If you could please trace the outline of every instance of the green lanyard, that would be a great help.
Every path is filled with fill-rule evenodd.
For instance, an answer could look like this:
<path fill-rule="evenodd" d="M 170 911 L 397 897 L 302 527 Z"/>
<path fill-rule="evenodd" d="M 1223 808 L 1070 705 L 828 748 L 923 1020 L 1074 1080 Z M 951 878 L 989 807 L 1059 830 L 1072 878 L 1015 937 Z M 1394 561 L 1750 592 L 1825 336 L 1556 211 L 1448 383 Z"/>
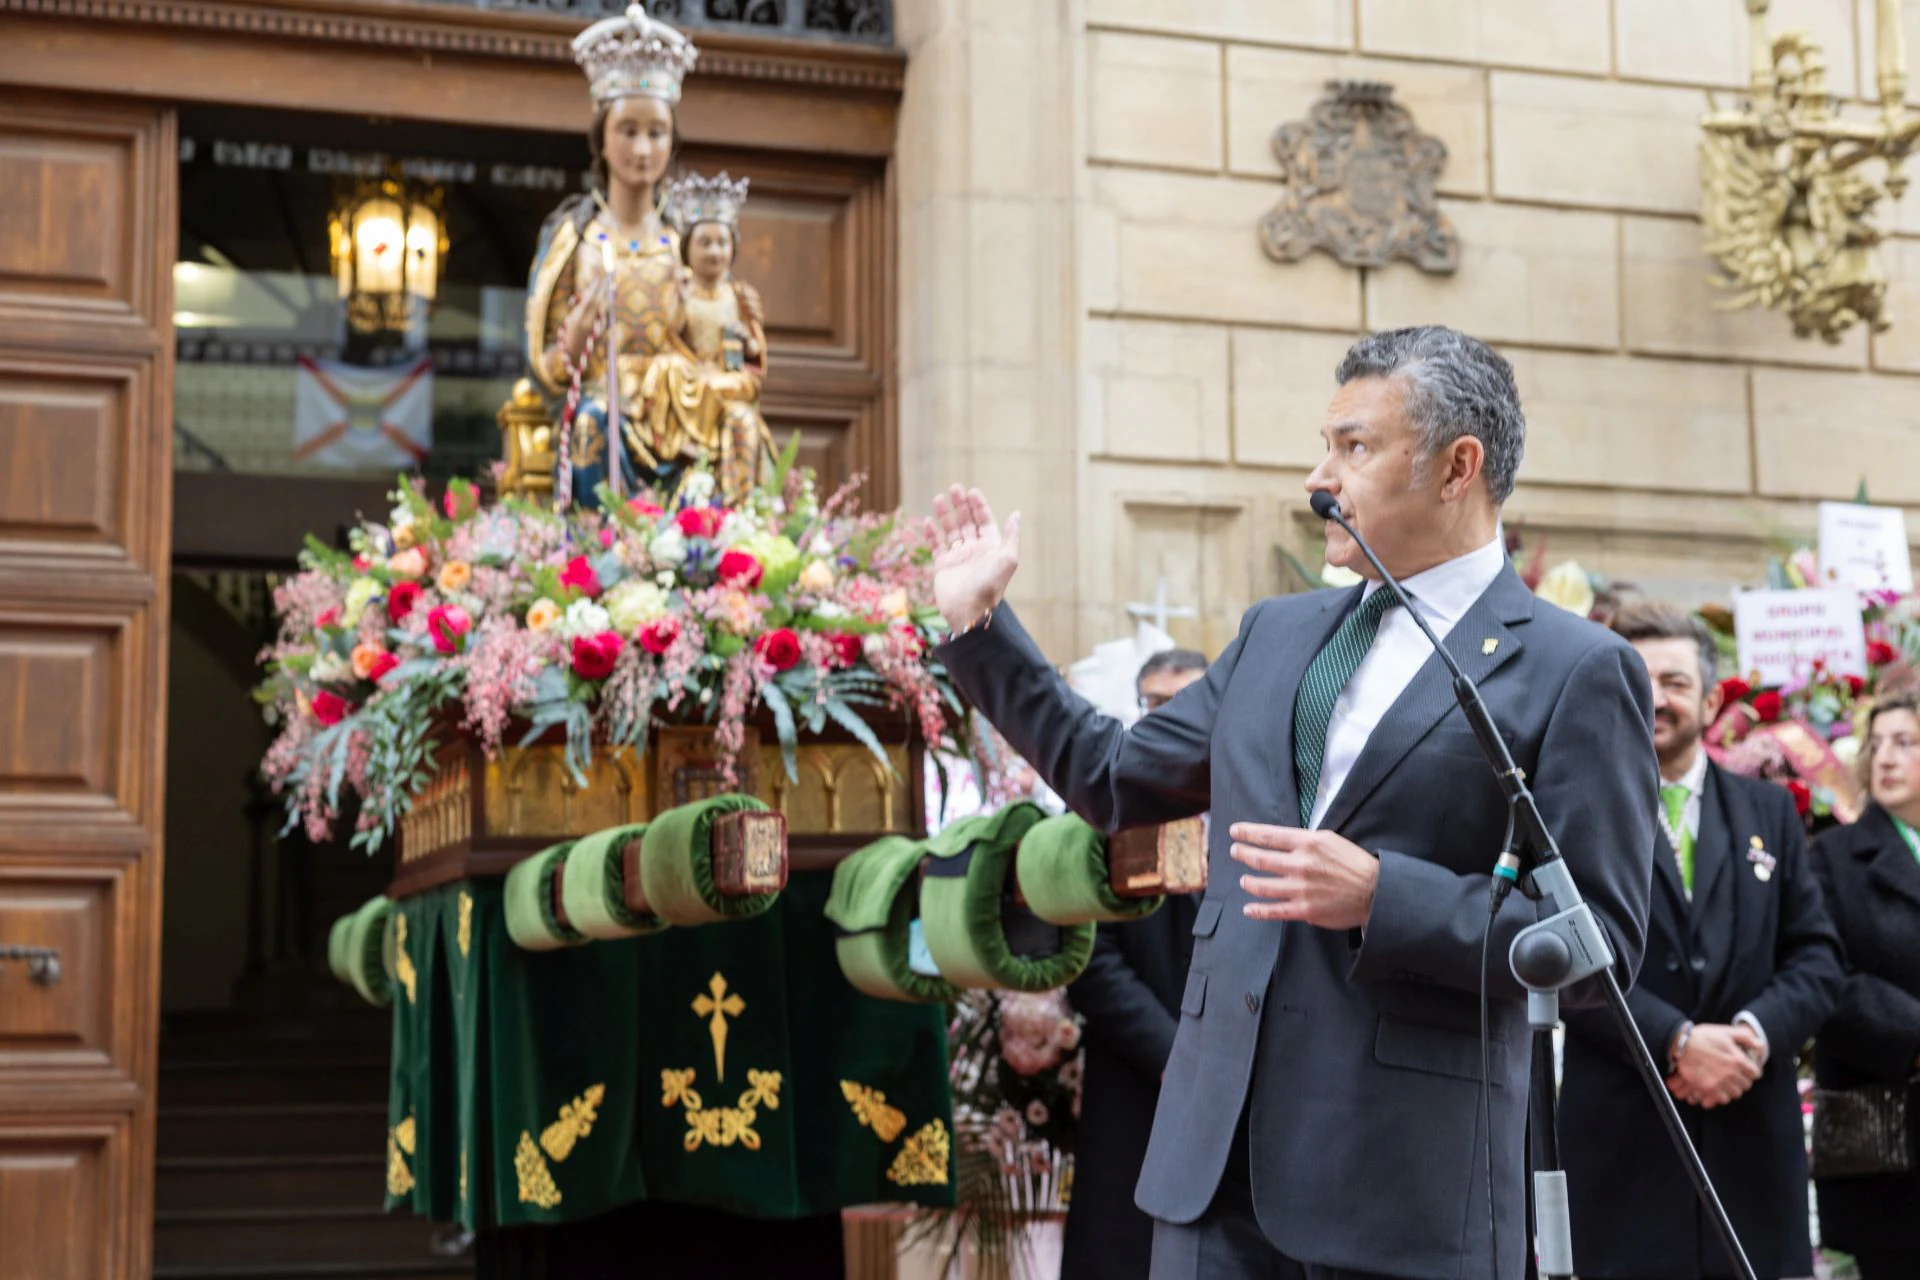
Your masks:
<path fill-rule="evenodd" d="M 1890 818 L 1916 860 L 1920 860 L 1920 831 L 1900 818 L 1889 813 Z"/>

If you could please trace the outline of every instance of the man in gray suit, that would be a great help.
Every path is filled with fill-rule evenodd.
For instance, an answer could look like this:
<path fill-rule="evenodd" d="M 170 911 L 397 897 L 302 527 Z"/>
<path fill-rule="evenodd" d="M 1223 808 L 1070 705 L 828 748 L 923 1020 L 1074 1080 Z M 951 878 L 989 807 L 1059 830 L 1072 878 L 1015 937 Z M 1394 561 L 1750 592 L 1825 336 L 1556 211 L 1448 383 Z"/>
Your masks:
<path fill-rule="evenodd" d="M 936 560 L 936 600 L 955 633 L 940 654 L 968 696 L 1076 811 L 1107 831 L 1212 811 L 1209 889 L 1195 921 L 1193 959 L 1137 1203 L 1155 1218 L 1155 1280 L 1394 1277 L 1410 1280 L 1519 1280 L 1528 1253 L 1522 1176 L 1530 1046 L 1523 996 L 1505 961 L 1510 939 L 1540 912 L 1516 893 L 1492 922 L 1490 942 L 1491 1138 L 1480 1107 L 1479 997 L 1492 865 L 1507 825 L 1507 804 L 1453 698 L 1449 677 L 1412 620 L 1376 582 L 1259 602 L 1204 679 L 1128 730 L 1097 712 L 1061 682 L 1001 598 L 1018 563 L 1018 513 L 1000 528 L 982 494 L 955 488 L 935 503 L 946 546 Z M 1605 630 L 1534 599 L 1507 562 L 1497 525 L 1523 453 L 1525 424 L 1509 363 L 1478 341 L 1443 327 L 1420 327 L 1362 338 L 1336 370 L 1338 386 L 1320 432 L 1328 451 L 1306 486 L 1331 493 L 1484 694 L 1583 892 L 1613 939 L 1621 983 L 1630 984 L 1645 945 L 1657 787 L 1648 676 L 1633 648 Z M 1329 523 L 1328 561 L 1372 575 L 1354 540 Z"/>

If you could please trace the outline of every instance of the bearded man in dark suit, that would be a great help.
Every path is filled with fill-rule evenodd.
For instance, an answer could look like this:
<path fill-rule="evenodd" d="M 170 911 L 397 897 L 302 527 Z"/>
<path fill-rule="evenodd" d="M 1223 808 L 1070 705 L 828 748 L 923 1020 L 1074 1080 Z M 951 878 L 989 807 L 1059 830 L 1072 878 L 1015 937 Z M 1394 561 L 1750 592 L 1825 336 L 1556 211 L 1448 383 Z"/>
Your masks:
<path fill-rule="evenodd" d="M 1002 600 L 1018 562 L 1018 513 L 1001 528 L 982 493 L 954 488 L 935 503 L 946 546 L 935 559 L 935 599 L 956 634 L 939 653 L 967 695 L 1076 811 L 1106 831 L 1211 813 L 1208 891 L 1195 920 L 1192 965 L 1136 1202 L 1155 1219 L 1154 1280 L 1393 1277 L 1409 1280 L 1520 1280 L 1527 1252 L 1523 1153 L 1531 1044 L 1522 989 L 1502 962 L 1489 966 L 1492 1114 L 1482 1119 L 1479 999 L 1483 935 L 1498 958 L 1539 908 L 1516 893 L 1490 922 L 1490 871 L 1508 821 L 1507 803 L 1452 696 L 1450 678 L 1412 620 L 1376 582 L 1258 602 L 1204 679 L 1128 729 L 1070 693 Z M 1483 693 L 1618 958 L 1618 979 L 1629 985 L 1643 950 L 1657 790 L 1647 675 L 1632 647 L 1606 630 L 1534 599 L 1506 560 L 1498 523 L 1524 451 L 1525 424 L 1510 364 L 1478 340 L 1431 325 L 1364 337 L 1335 370 L 1338 386 L 1320 431 L 1327 453 L 1306 484 L 1335 497 Z M 1351 537 L 1328 522 L 1328 561 L 1364 574 L 1374 572 Z"/>
<path fill-rule="evenodd" d="M 1797 1079 L 1797 1055 L 1835 1007 L 1843 980 L 1840 942 L 1823 904 L 1799 817 L 1785 788 L 1731 773 L 1710 762 L 1702 738 L 1720 708 L 1715 642 L 1701 621 L 1672 606 L 1648 601 L 1622 609 L 1613 627 L 1638 650 L 1652 677 L 1662 808 L 1655 846 L 1648 961 L 1627 1001 L 1758 1277 L 1771 1280 L 1812 1275 L 1805 1138 Z M 1732 1266 L 1692 1189 L 1611 1016 L 1606 1010 L 1569 1011 L 1559 1115 L 1576 1269 L 1583 1280 L 1696 1280 L 1733 1275 Z"/>

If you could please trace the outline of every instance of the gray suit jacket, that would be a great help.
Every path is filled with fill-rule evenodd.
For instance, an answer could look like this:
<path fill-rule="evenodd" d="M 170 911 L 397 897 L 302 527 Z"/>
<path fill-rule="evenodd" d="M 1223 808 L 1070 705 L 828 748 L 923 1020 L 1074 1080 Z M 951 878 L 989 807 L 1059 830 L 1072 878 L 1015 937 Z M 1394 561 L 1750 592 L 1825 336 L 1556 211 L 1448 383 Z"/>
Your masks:
<path fill-rule="evenodd" d="M 1357 587 L 1265 600 L 1246 613 L 1238 636 L 1201 680 L 1127 730 L 1066 688 L 1008 609 L 940 650 L 961 688 L 1076 812 L 1106 831 L 1212 811 L 1208 892 L 1195 921 L 1193 959 L 1137 1203 L 1158 1219 L 1193 1222 L 1213 1200 L 1243 1106 L 1249 1111 L 1253 1199 L 1263 1233 L 1294 1260 L 1424 1280 L 1519 1280 L 1526 1251 L 1523 1168 L 1530 1048 L 1523 996 L 1504 959 L 1513 934 L 1538 917 L 1536 905 L 1513 894 L 1494 927 L 1489 975 L 1493 1093 L 1493 1176 L 1500 1259 L 1489 1258 L 1485 1131 L 1479 1117 L 1478 976 L 1490 875 L 1506 823 L 1506 801 L 1478 751 L 1439 658 L 1430 658 L 1374 731 L 1322 823 L 1380 857 L 1379 883 L 1367 928 L 1346 933 L 1249 919 L 1228 832 L 1235 821 L 1297 825 L 1291 717 L 1301 675 L 1363 590 Z M 1484 694 L 1584 894 L 1611 935 L 1623 986 L 1631 983 L 1645 946 L 1658 785 L 1648 676 L 1633 649 L 1608 631 L 1534 599 L 1509 566 L 1460 620 L 1445 643 Z"/>

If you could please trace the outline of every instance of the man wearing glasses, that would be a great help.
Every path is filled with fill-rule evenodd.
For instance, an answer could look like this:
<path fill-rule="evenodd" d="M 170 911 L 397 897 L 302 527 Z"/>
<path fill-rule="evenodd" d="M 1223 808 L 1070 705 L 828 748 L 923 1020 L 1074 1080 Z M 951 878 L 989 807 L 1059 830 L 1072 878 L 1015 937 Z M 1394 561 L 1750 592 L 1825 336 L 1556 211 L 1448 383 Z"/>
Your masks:
<path fill-rule="evenodd" d="M 1086 1062 L 1074 1188 L 1065 1234 L 1062 1280 L 1122 1280 L 1149 1275 L 1153 1220 L 1134 1205 L 1134 1191 L 1146 1154 L 1161 1082 L 1179 1021 L 1179 1004 L 1189 965 L 1199 896 L 1171 895 L 1160 910 L 1142 920 L 1099 926 L 1092 958 L 1082 976 L 1067 988 L 1072 1005 L 1087 1021 Z M 1173 649 L 1151 655 L 1136 676 L 1136 691 L 1141 712 L 1152 715 L 1206 673 L 1207 658 L 1194 650 Z"/>

